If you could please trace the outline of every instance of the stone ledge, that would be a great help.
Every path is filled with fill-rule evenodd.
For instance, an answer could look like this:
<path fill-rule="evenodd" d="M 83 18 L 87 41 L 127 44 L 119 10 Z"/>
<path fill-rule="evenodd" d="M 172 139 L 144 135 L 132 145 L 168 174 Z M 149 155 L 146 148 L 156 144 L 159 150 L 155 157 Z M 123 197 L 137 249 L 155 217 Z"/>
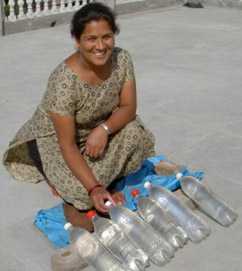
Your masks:
<path fill-rule="evenodd" d="M 6 35 L 15 33 L 28 31 L 46 28 L 54 27 L 54 26 L 70 22 L 71 19 L 74 12 L 67 12 L 69 13 L 64 13 L 51 15 L 42 17 L 38 17 L 31 19 L 26 19 L 15 22 L 6 22 L 5 25 L 5 33 Z"/>
<path fill-rule="evenodd" d="M 171 6 L 182 2 L 178 0 L 145 0 L 143 1 L 134 1 L 127 3 L 121 3 L 117 2 L 116 6 L 116 10 L 117 14 L 125 14 L 137 12 L 151 9 L 165 7 Z"/>
<path fill-rule="evenodd" d="M 5 22 L 5 35 L 21 32 L 40 29 L 45 28 L 53 27 L 57 25 L 69 23 L 71 19 L 74 12 L 69 12 L 67 13 L 55 14 L 47 16 L 42 17 L 38 17 L 31 19 L 27 19 L 15 22 Z M 145 0 L 141 1 L 132 1 L 128 2 L 124 1 L 123 4 L 121 0 L 120 2 L 117 1 L 115 9 L 118 14 L 125 14 L 157 8 L 171 6 L 177 3 L 182 3 L 178 0 Z M 109 5 L 112 6 L 114 1 L 111 0 Z M 106 0 L 102 2 L 104 2 L 107 4 L 110 2 Z"/>
<path fill-rule="evenodd" d="M 225 7 L 226 8 L 242 9 L 242 1 L 240 0 L 202 0 L 201 3 L 202 3 L 206 6 Z"/>

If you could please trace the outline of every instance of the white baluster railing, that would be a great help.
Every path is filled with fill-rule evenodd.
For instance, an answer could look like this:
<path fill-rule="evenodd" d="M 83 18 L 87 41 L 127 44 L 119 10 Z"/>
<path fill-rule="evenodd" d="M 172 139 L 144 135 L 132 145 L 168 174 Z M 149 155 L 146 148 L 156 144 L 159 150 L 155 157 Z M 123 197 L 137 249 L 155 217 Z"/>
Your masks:
<path fill-rule="evenodd" d="M 14 0 L 9 0 L 9 14 L 8 19 L 11 21 L 16 21 L 15 6 Z"/>
<path fill-rule="evenodd" d="M 41 0 L 35 0 L 35 11 L 34 16 L 36 17 L 40 17 L 41 15 L 41 7 L 40 6 Z"/>
<path fill-rule="evenodd" d="M 52 0 L 52 3 L 50 12 L 53 14 L 58 12 L 57 5 L 57 1 L 56 0 Z"/>
<path fill-rule="evenodd" d="M 60 8 L 59 12 L 61 13 L 65 12 L 65 0 L 60 0 Z"/>
<path fill-rule="evenodd" d="M 42 13 L 43 11 L 43 14 L 49 15 L 49 6 L 48 8 L 49 3 L 48 2 L 50 1 L 46 0 L 44 2 L 44 7 Z"/>
<path fill-rule="evenodd" d="M 33 16 L 33 4 L 32 6 L 33 2 L 32 0 L 26 0 L 27 4 L 27 11 L 26 15 L 28 18 L 32 18 Z"/>
<path fill-rule="evenodd" d="M 37 0 L 9 0 L 7 5 L 4 0 L 5 20 L 12 22 L 22 20 L 28 18 L 41 17 L 46 16 L 51 14 L 55 14 L 74 11 L 78 9 L 88 3 L 95 1 L 93 0 Z"/>
<path fill-rule="evenodd" d="M 18 13 L 17 18 L 19 19 L 23 19 L 25 17 L 24 10 L 24 1 L 22 0 L 17 0 L 17 4 L 19 11 L 18 9 Z"/>

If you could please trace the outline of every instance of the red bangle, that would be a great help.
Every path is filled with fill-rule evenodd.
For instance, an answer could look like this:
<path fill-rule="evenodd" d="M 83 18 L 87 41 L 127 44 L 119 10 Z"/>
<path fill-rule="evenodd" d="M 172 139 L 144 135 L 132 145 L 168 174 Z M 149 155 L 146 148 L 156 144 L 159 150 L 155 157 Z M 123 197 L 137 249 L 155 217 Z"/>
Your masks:
<path fill-rule="evenodd" d="M 97 188 L 99 187 L 103 187 L 103 185 L 99 184 L 97 184 L 94 186 L 89 190 L 88 191 L 88 196 L 90 196 L 93 191 Z"/>

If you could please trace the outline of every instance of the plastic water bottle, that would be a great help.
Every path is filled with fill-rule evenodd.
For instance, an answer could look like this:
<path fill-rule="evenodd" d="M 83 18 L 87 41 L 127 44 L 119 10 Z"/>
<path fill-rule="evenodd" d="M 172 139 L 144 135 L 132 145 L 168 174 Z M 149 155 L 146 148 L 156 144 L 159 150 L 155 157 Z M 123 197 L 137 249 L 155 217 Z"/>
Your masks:
<path fill-rule="evenodd" d="M 186 232 L 178 225 L 176 225 L 169 215 L 162 210 L 154 201 L 147 197 L 140 196 L 139 197 L 140 193 L 139 189 L 133 189 L 130 194 L 136 199 L 137 203 L 137 211 L 140 216 L 156 230 L 176 249 L 181 248 L 186 244 L 188 240 L 188 236 Z"/>
<path fill-rule="evenodd" d="M 68 230 L 70 234 L 70 238 L 71 244 L 75 244 L 75 243 L 78 239 L 81 234 L 82 234 L 83 230 L 81 227 L 76 227 L 71 224 L 72 223 L 67 222 L 64 226 L 64 228 L 67 232 Z"/>
<path fill-rule="evenodd" d="M 75 246 L 71 245 L 66 248 L 62 248 L 57 250 L 55 254 L 51 256 L 51 267 L 53 271 L 79 271 L 83 269 L 87 266 L 87 263 L 82 259 L 77 250 Z"/>
<path fill-rule="evenodd" d="M 205 238 L 209 235 L 211 231 L 207 223 L 199 217 L 192 212 L 192 211 L 179 201 L 177 197 L 173 193 L 162 187 L 153 187 L 149 182 L 145 183 L 145 187 L 150 190 L 150 198 L 156 202 L 161 208 L 171 216 L 173 220 L 185 230 L 190 240 L 196 243 L 200 242 L 201 240 Z"/>
<path fill-rule="evenodd" d="M 65 248 L 58 249 L 54 255 L 52 255 L 51 260 L 51 266 L 53 271 L 79 271 L 83 269 L 88 265 L 86 261 L 81 257 L 75 245 L 75 242 L 79 235 L 79 232 L 80 228 L 74 227 L 69 223 L 66 223 L 64 227 L 66 230 L 70 230 L 71 244 Z"/>
<path fill-rule="evenodd" d="M 84 229 L 80 229 L 79 232 L 79 236 L 74 245 L 75 245 L 76 248 L 79 254 L 88 264 L 92 266 L 98 271 L 125 271 L 129 270 L 120 263 L 117 258 L 112 255 L 98 240 L 95 235 L 90 233 Z"/>
<path fill-rule="evenodd" d="M 178 225 L 175 224 L 170 216 L 166 213 L 153 201 L 149 198 L 145 197 L 140 197 L 138 200 L 137 206 L 138 210 L 138 214 L 156 230 L 161 233 L 170 244 L 176 249 L 181 248 L 186 244 L 188 240 L 188 236 L 186 232 Z"/>
<path fill-rule="evenodd" d="M 190 176 L 182 177 L 180 181 L 183 192 L 196 203 L 201 210 L 212 218 L 223 226 L 227 227 L 234 223 L 238 216 L 223 200 L 219 199 L 217 195 L 204 185 L 195 178 Z"/>
<path fill-rule="evenodd" d="M 131 270 L 136 271 L 144 271 L 149 265 L 149 259 L 142 249 L 136 247 L 132 241 L 125 234 L 119 227 L 118 225 L 114 223 L 109 219 L 104 218 L 97 215 L 96 212 L 90 212 L 86 214 L 92 219 L 94 226 L 95 233 L 101 243 L 107 248 L 125 265 Z"/>
<path fill-rule="evenodd" d="M 158 163 L 158 164 L 155 165 L 154 169 L 157 175 L 161 175 L 166 176 L 177 174 L 179 173 L 185 169 L 185 166 L 181 165 L 178 165 L 170 161 L 165 160 L 163 160 Z"/>
<path fill-rule="evenodd" d="M 110 215 L 112 220 L 127 234 L 130 239 L 148 255 L 151 261 L 158 266 L 162 266 L 171 260 L 172 257 L 174 257 L 174 248 L 156 231 L 147 223 L 142 219 L 137 214 L 122 206 L 119 205 L 115 206 L 111 206 L 109 210 Z"/>

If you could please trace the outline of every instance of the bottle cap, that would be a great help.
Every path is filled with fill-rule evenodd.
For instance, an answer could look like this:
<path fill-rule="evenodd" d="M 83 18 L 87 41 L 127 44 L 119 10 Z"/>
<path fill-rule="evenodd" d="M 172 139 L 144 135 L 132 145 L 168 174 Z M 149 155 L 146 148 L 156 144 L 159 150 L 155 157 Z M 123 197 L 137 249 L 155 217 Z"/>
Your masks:
<path fill-rule="evenodd" d="M 148 181 L 147 180 L 144 184 L 144 188 L 149 189 L 152 187 L 152 184 Z"/>
<path fill-rule="evenodd" d="M 106 201 L 105 204 L 105 206 L 109 208 L 109 207 L 113 206 L 113 203 L 110 201 Z"/>
<path fill-rule="evenodd" d="M 134 198 L 138 196 L 140 194 L 140 190 L 138 189 L 133 189 L 131 192 L 132 197 L 134 197 Z"/>
<path fill-rule="evenodd" d="M 71 223 L 67 222 L 64 226 L 64 228 L 66 231 L 70 230 L 73 226 Z"/>
<path fill-rule="evenodd" d="M 96 211 L 95 210 L 91 210 L 87 212 L 86 215 L 87 218 L 91 219 L 97 215 Z"/>
<path fill-rule="evenodd" d="M 183 174 L 180 172 L 179 171 L 176 175 L 176 179 L 178 180 L 182 178 Z"/>

